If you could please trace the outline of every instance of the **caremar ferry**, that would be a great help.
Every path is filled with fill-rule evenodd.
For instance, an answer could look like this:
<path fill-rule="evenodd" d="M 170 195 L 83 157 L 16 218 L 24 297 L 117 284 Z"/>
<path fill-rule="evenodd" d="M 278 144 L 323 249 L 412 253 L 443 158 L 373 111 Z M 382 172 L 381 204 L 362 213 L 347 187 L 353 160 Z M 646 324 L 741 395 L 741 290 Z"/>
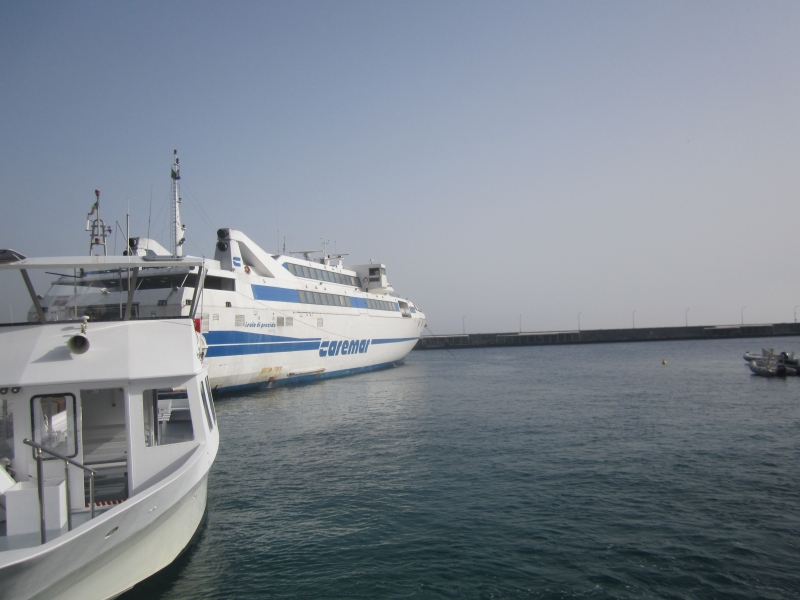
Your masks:
<path fill-rule="evenodd" d="M 169 250 L 150 238 L 130 237 L 125 254 L 143 257 L 151 266 L 131 275 L 131 270 L 105 270 L 62 273 L 41 302 L 49 320 L 67 320 L 88 316 L 92 322 L 129 316 L 133 319 L 160 319 L 188 315 L 196 281 L 204 282 L 195 326 L 208 343 L 206 355 L 211 385 L 216 394 L 370 371 L 398 365 L 414 347 L 426 323 L 425 315 L 412 301 L 396 297 L 383 264 L 344 265 L 344 254 L 330 256 L 326 250 L 270 255 L 239 230 L 219 228 L 213 259 L 203 259 L 200 266 L 160 266 L 159 261 L 180 261 L 186 232 L 180 216 L 180 166 L 176 151 L 172 166 L 172 238 Z M 106 237 L 110 230 L 100 218 L 99 194 L 96 190 L 97 201 L 86 223 L 91 236 L 89 253 L 106 253 Z"/>

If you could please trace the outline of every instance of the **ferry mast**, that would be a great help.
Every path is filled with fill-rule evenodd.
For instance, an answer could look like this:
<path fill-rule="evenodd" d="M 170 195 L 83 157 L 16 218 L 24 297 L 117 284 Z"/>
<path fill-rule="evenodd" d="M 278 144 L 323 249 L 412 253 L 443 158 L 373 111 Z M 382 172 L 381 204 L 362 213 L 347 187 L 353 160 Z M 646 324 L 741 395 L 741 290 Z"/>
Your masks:
<path fill-rule="evenodd" d="M 112 232 L 112 227 L 106 227 L 100 216 L 100 208 L 99 204 L 100 190 L 95 190 L 96 201 L 91 210 L 87 215 L 86 231 L 90 232 L 90 239 L 89 256 L 95 255 L 95 248 L 99 249 L 96 255 L 100 255 L 99 251 L 101 248 L 103 256 L 107 256 L 107 244 L 106 237 Z M 94 219 L 91 218 L 95 215 Z"/>
<path fill-rule="evenodd" d="M 173 218 L 172 222 L 173 234 L 171 242 L 171 248 L 173 256 L 182 256 L 182 246 L 185 241 L 185 225 L 181 224 L 180 209 L 181 200 L 179 192 L 180 168 L 176 150 L 174 150 L 174 160 L 171 171 L 173 199 Z"/>

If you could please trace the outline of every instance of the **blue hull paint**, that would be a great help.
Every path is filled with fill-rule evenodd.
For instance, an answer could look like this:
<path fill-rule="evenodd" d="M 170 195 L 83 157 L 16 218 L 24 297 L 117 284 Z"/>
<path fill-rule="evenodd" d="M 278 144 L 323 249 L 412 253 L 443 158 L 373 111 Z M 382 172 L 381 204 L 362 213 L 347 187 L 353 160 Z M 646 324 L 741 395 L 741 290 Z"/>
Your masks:
<path fill-rule="evenodd" d="M 362 367 L 314 374 L 302 375 L 284 378 L 270 382 L 268 381 L 257 382 L 221 388 L 216 388 L 212 391 L 216 397 L 247 391 L 254 391 L 315 382 L 324 379 L 339 377 L 385 369 L 403 364 L 404 359 L 400 360 Z"/>

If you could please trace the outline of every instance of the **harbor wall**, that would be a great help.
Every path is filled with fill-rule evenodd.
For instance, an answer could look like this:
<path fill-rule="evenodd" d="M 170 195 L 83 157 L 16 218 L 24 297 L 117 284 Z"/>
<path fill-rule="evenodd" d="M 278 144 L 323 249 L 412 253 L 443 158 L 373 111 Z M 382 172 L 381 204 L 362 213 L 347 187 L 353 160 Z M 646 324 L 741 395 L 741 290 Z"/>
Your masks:
<path fill-rule="evenodd" d="M 771 337 L 800 335 L 800 323 L 775 323 L 777 324 L 670 327 L 536 332 L 487 333 L 435 336 L 422 336 L 413 350 L 475 348 L 521 346 L 633 342 L 734 338 Z"/>

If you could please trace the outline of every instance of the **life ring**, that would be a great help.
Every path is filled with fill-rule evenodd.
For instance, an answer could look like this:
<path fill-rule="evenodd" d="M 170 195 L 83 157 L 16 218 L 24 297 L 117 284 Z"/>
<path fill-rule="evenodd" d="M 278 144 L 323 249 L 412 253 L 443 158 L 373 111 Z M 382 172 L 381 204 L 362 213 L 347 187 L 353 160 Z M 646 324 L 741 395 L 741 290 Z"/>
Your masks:
<path fill-rule="evenodd" d="M 369 279 L 366 275 L 362 280 L 365 286 L 369 281 Z"/>
<path fill-rule="evenodd" d="M 250 274 L 251 270 L 251 269 L 249 265 L 245 265 L 244 269 L 246 274 Z"/>

